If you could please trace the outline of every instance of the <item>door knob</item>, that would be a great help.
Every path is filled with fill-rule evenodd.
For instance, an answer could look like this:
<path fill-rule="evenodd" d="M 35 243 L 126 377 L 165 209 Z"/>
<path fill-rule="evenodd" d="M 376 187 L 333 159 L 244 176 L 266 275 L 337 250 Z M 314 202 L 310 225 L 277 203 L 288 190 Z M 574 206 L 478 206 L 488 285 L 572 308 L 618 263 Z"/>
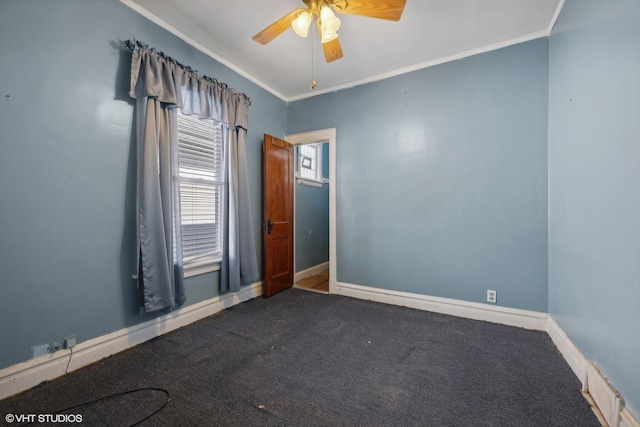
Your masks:
<path fill-rule="evenodd" d="M 268 219 L 267 224 L 267 233 L 271 235 L 272 229 L 275 224 L 272 220 L 273 219 Z"/>

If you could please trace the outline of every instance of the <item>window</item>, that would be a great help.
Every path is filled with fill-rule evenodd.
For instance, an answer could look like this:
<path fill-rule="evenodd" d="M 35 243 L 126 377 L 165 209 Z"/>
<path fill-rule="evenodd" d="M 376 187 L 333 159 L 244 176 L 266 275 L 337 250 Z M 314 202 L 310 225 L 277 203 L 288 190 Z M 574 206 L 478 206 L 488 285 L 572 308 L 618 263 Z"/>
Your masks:
<path fill-rule="evenodd" d="M 189 116 L 177 113 L 181 210 L 181 224 L 183 256 L 186 277 L 218 269 L 222 254 L 223 227 L 222 220 L 222 210 L 224 186 L 223 168 L 223 140 L 225 133 L 225 125 L 209 120 L 201 120 L 196 116 Z"/>
<path fill-rule="evenodd" d="M 323 181 L 322 172 L 322 144 L 308 144 L 298 146 L 298 183 L 308 185 L 322 185 Z"/>

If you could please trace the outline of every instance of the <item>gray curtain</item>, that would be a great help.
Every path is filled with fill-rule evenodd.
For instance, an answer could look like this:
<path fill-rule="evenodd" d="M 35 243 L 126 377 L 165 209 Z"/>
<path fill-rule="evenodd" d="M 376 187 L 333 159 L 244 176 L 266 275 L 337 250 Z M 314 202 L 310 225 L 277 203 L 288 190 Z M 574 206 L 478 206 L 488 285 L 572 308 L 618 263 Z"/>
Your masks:
<path fill-rule="evenodd" d="M 127 41 L 126 45 L 132 51 L 130 96 L 137 100 L 138 169 L 138 243 L 139 247 L 138 278 L 145 311 L 170 310 L 185 302 L 180 227 L 176 113 L 178 107 L 185 114 L 194 114 L 203 119 L 212 119 L 229 125 L 230 135 L 226 140 L 225 152 L 228 188 L 224 215 L 228 238 L 224 242 L 220 291 L 238 290 L 240 286 L 258 280 L 258 274 L 252 226 L 246 165 L 245 134 L 248 129 L 248 109 L 250 102 L 247 96 L 212 78 L 198 76 L 196 72 L 141 42 Z"/>
<path fill-rule="evenodd" d="M 246 129 L 239 127 L 231 130 L 227 165 L 227 189 L 224 206 L 225 222 L 225 245 L 221 268 L 221 292 L 238 291 L 242 285 L 248 284 L 258 280 L 257 260 L 255 254 L 255 244 L 251 222 L 251 209 L 249 196 L 248 175 L 246 165 Z"/>
<path fill-rule="evenodd" d="M 159 100 L 148 97 L 137 98 L 138 190 L 138 213 L 139 265 L 138 278 L 144 305 L 144 311 L 148 313 L 160 310 L 170 310 L 185 303 L 185 296 L 183 278 L 181 242 L 179 218 L 180 201 L 177 177 L 178 173 L 176 136 L 176 111 L 165 107 Z"/>

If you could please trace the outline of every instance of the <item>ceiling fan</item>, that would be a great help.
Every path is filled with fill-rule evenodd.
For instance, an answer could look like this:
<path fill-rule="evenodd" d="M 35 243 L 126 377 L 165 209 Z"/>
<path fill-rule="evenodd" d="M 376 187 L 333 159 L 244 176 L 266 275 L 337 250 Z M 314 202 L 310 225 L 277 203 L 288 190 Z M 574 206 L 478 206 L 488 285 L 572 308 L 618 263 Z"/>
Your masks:
<path fill-rule="evenodd" d="M 333 12 L 397 21 L 401 18 L 406 0 L 301 0 L 308 7 L 296 9 L 278 20 L 254 36 L 253 40 L 265 45 L 281 34 L 291 26 L 294 31 L 302 37 L 307 37 L 308 29 L 317 15 L 317 24 L 326 61 L 331 62 L 343 57 L 342 51 L 337 32 L 340 26 L 340 21 Z"/>

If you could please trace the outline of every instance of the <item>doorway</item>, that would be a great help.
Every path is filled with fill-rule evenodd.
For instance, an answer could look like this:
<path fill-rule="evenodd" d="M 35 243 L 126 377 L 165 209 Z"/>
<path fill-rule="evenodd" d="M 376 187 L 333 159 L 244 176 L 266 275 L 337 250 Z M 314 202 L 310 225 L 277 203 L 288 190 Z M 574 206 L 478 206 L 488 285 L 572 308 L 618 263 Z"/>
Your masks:
<path fill-rule="evenodd" d="M 294 235 L 295 281 L 295 287 L 317 292 L 328 293 L 329 288 L 329 163 L 328 142 L 294 145 L 294 167 L 295 171 L 294 188 L 294 215 L 295 231 Z"/>
<path fill-rule="evenodd" d="M 289 135 L 285 136 L 286 141 L 294 145 L 296 149 L 295 169 L 294 213 L 296 211 L 294 239 L 294 259 L 296 287 L 323 293 L 331 293 L 335 291 L 337 266 L 336 261 L 336 230 L 335 226 L 336 214 L 336 129 L 326 129 L 318 131 Z M 314 247 L 321 247 L 325 244 L 328 236 L 328 261 L 319 262 L 321 256 L 317 253 L 307 257 L 299 251 Z M 310 174 L 314 169 L 313 160 L 319 157 L 324 157 L 323 165 L 328 162 L 328 177 L 322 176 L 322 171 L 315 170 L 320 173 L 312 180 Z M 304 208 L 311 209 L 325 209 L 325 212 L 317 212 L 310 218 L 296 217 L 305 210 L 300 208 L 300 203 L 304 203 Z M 318 233 L 327 233 L 326 227 L 322 228 L 322 218 L 328 216 L 328 235 L 319 235 Z M 323 192 L 328 200 L 328 206 L 322 208 Z M 315 200 L 314 206 L 308 206 L 309 200 Z"/>

